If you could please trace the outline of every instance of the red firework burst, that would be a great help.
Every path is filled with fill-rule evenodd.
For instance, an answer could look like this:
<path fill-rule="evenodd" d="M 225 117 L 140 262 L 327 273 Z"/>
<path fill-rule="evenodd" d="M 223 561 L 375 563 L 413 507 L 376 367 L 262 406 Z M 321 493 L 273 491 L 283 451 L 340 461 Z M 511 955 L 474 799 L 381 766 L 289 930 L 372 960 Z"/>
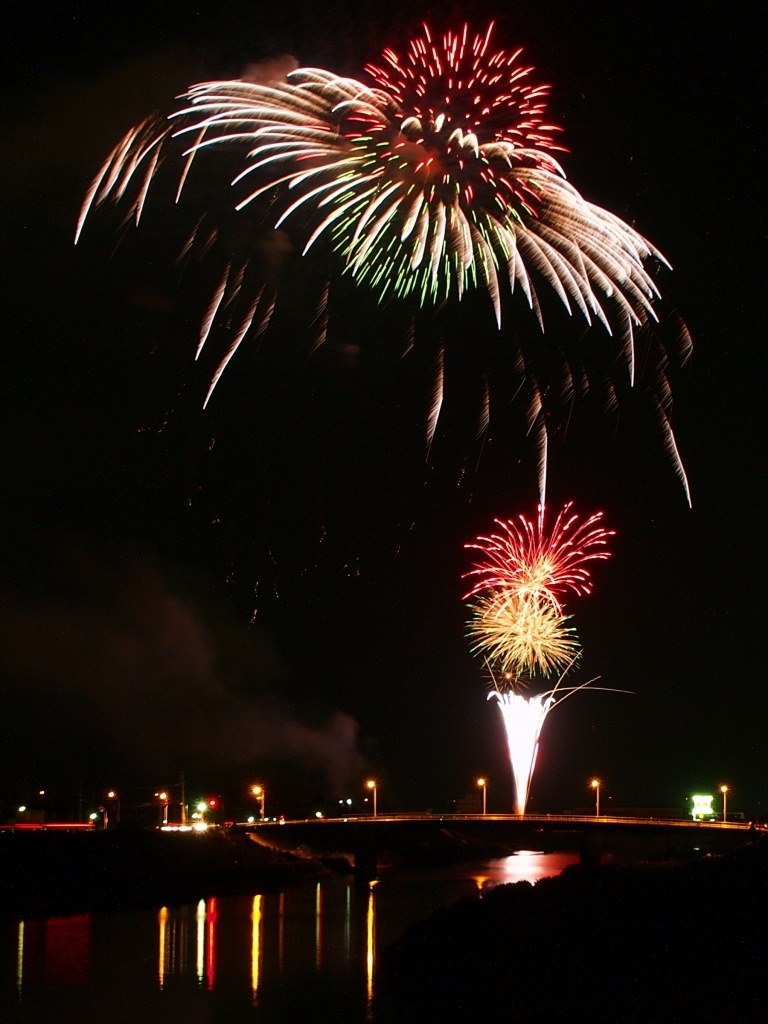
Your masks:
<path fill-rule="evenodd" d="M 562 596 L 569 591 L 582 596 L 591 592 L 590 562 L 609 558 L 608 539 L 616 533 L 601 526 L 603 512 L 597 512 L 582 522 L 571 510 L 573 503 L 569 501 L 558 515 L 551 531 L 546 532 L 544 526 L 544 510 L 541 506 L 535 524 L 521 515 L 515 520 L 495 520 L 501 532 L 479 537 L 465 548 L 481 551 L 483 558 L 463 578 L 472 578 L 473 584 L 464 599 L 495 592 L 502 592 L 549 603 L 558 613 L 562 613 Z"/>
<path fill-rule="evenodd" d="M 390 48 L 382 52 L 383 67 L 373 64 L 366 65 L 365 70 L 395 101 L 399 107 L 424 123 L 433 123 L 440 115 L 483 136 L 484 141 L 507 139 L 521 145 L 554 150 L 564 150 L 553 142 L 553 133 L 563 130 L 558 126 L 544 123 L 543 116 L 550 87 L 546 84 L 533 85 L 526 81 L 534 67 L 517 64 L 523 50 L 488 52 L 494 25 L 492 21 L 483 34 L 471 34 L 467 25 L 458 33 L 448 31 L 436 40 L 426 23 L 423 35 L 412 40 L 403 59 Z"/>

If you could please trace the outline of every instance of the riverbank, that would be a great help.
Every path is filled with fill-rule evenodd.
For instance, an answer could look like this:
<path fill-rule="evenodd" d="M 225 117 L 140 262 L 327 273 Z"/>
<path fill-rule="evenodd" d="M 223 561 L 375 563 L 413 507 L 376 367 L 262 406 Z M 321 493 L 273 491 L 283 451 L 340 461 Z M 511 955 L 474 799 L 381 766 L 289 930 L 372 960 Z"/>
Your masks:
<path fill-rule="evenodd" d="M 386 953 L 385 974 L 388 990 L 399 1000 L 402 1021 L 440 1020 L 446 1024 L 467 1024 L 498 1019 L 514 1020 L 516 1024 L 558 1024 L 579 1019 L 596 1024 L 666 1024 L 693 1019 L 748 1022 L 765 1020 L 768 965 L 768 846 L 764 839 L 733 853 L 682 865 L 619 867 L 574 865 L 555 878 L 499 886 L 482 897 L 462 901 L 411 927 Z"/>
<path fill-rule="evenodd" d="M 260 846 L 234 830 L 212 829 L 204 833 L 162 832 L 158 830 L 116 830 L 63 833 L 50 831 L 24 832 L 0 832 L 0 920 L 70 914 L 93 910 L 123 910 L 160 903 L 176 904 L 209 896 L 251 891 L 330 875 L 333 869 L 318 859 L 301 857 Z"/>

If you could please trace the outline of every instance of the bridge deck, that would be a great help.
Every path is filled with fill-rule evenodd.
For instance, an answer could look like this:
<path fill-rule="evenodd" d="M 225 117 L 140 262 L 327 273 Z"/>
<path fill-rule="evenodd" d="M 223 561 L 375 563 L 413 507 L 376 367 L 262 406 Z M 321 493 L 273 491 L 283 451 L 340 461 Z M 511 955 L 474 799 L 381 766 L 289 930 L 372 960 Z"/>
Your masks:
<path fill-rule="evenodd" d="M 742 822 L 702 822 L 683 819 L 561 815 L 465 814 L 446 815 L 413 813 L 341 818 L 327 818 L 256 823 L 243 826 L 257 841 L 284 851 L 306 851 L 316 856 L 339 855 L 351 858 L 357 872 L 374 878 L 378 862 L 403 863 L 494 858 L 527 849 L 579 852 L 583 862 L 598 863 L 605 857 L 629 863 L 647 859 L 692 857 L 703 852 L 721 853 L 742 846 L 767 830 Z"/>

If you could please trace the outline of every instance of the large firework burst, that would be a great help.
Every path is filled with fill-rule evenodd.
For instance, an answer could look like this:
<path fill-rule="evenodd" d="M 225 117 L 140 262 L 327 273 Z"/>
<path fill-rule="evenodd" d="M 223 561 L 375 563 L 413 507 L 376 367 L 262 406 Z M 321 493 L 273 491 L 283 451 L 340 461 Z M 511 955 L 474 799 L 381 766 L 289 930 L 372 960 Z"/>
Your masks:
<path fill-rule="evenodd" d="M 381 295 L 416 295 L 420 302 L 434 302 L 481 282 L 487 287 L 500 321 L 500 272 L 513 289 L 517 283 L 534 306 L 533 275 L 541 274 L 569 307 L 572 301 L 589 321 L 593 315 L 609 325 L 601 301 L 612 300 L 628 319 L 640 324 L 653 314 L 654 283 L 642 264 L 649 255 L 661 256 L 642 236 L 613 215 L 585 201 L 567 181 L 552 155 L 554 126 L 542 122 L 547 87 L 524 82 L 532 69 L 518 64 L 519 53 L 489 52 L 491 31 L 471 37 L 467 26 L 435 43 L 429 30 L 412 42 L 405 59 L 385 50 L 384 69 L 369 65 L 374 87 L 318 69 L 296 69 L 284 83 L 213 82 L 192 87 L 184 98 L 189 102 L 166 123 L 148 122 L 131 131 L 113 151 L 91 187 L 80 221 L 91 204 L 122 196 L 135 175 L 141 182 L 134 206 L 138 218 L 166 142 L 179 136 L 187 141 L 178 195 L 193 159 L 202 149 L 236 144 L 242 149 L 244 166 L 232 183 L 249 185 L 238 204 L 238 210 L 279 189 L 273 216 L 275 229 L 303 214 L 304 252 L 325 234 L 346 271 Z"/>
<path fill-rule="evenodd" d="M 192 86 L 171 118 L 150 118 L 129 131 L 110 154 L 88 190 L 77 228 L 78 237 L 91 208 L 126 198 L 137 223 L 162 165 L 176 162 L 173 196 L 179 203 L 203 158 L 229 153 L 235 166 L 220 184 L 235 186 L 235 206 L 258 226 L 257 250 L 267 234 L 287 235 L 287 246 L 305 253 L 320 248 L 330 273 L 346 275 L 381 301 L 400 300 L 433 310 L 475 288 L 487 291 L 499 327 L 508 296 L 518 290 L 543 326 L 537 287 L 543 286 L 589 324 L 596 320 L 617 337 L 617 350 L 630 384 L 634 380 L 636 331 L 656 319 L 653 265 L 665 261 L 656 248 L 623 220 L 587 201 L 568 181 L 555 157 L 557 128 L 544 118 L 548 85 L 534 83 L 519 54 L 492 47 L 492 23 L 483 34 L 464 29 L 436 36 L 426 25 L 402 56 L 390 49 L 366 69 L 368 83 L 315 68 L 295 68 L 285 78 L 265 82 L 221 81 Z M 216 324 L 226 322 L 230 337 L 205 401 L 245 337 L 263 335 L 272 319 L 280 293 L 268 271 L 249 293 L 242 281 L 255 252 L 232 253 L 226 259 L 201 326 L 198 355 Z M 555 391 L 569 401 L 586 387 L 589 374 L 566 358 L 556 388 L 542 380 L 542 370 L 522 348 L 516 367 L 528 386 L 528 423 L 539 441 L 540 495 L 544 501 L 547 434 L 544 409 Z M 654 399 L 669 453 L 688 490 L 670 423 L 666 351 L 661 345 L 655 359 Z M 322 343 L 328 329 L 328 287 L 321 287 L 309 345 Z M 439 354 L 427 427 L 428 441 L 432 440 L 442 399 L 443 359 Z M 207 250 L 223 240 L 203 216 L 187 242 Z M 487 392 L 481 424 L 488 422 Z"/>

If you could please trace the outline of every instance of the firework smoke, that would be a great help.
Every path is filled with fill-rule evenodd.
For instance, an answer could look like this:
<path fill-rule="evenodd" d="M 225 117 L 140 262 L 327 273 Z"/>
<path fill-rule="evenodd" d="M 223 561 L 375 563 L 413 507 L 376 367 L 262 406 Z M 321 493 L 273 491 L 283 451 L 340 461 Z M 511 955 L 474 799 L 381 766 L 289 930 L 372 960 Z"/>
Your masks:
<path fill-rule="evenodd" d="M 364 767 L 357 743 L 358 723 L 342 709 L 332 710 L 322 722 L 303 721 L 276 695 L 288 672 L 266 631 L 254 627 L 246 631 L 222 625 L 200 597 L 175 588 L 141 549 L 86 546 L 81 539 L 66 538 L 33 550 L 29 562 L 46 564 L 46 589 L 36 592 L 33 569 L 24 582 L 0 580 L 0 664 L 6 701 L 19 709 L 12 721 L 16 749 L 27 735 L 25 772 L 47 774 L 77 758 L 85 772 L 125 772 L 168 777 L 183 768 L 193 773 L 247 772 L 271 762 L 297 766 L 317 778 L 330 794 L 342 795 Z M 0 766 L 7 775 L 19 770 L 0 757 Z M 37 710 L 42 701 L 50 711 L 43 724 Z"/>

